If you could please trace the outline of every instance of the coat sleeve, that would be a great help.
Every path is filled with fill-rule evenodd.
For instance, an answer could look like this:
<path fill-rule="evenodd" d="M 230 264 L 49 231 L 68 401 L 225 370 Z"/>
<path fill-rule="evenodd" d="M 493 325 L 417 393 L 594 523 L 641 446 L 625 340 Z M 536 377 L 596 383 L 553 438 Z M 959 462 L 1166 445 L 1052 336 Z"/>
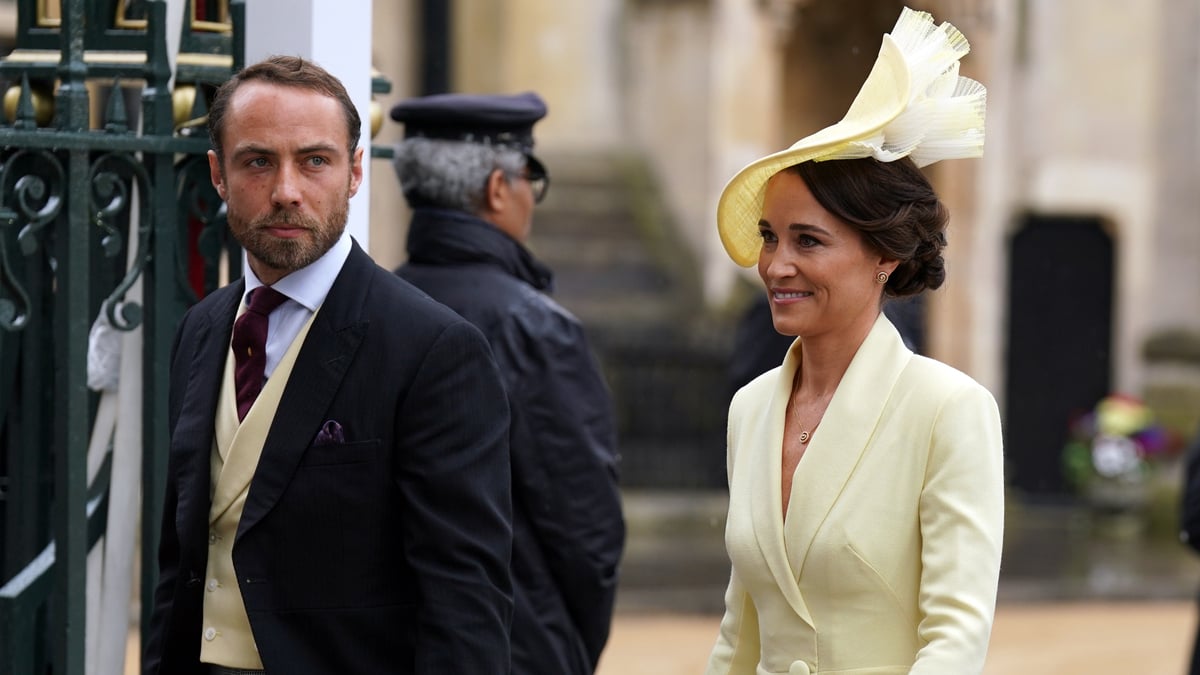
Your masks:
<path fill-rule="evenodd" d="M 395 416 L 397 446 L 407 450 L 399 455 L 395 477 L 406 500 L 402 524 L 407 557 L 415 577 L 420 599 L 418 633 L 412 640 L 418 646 L 415 673 L 508 674 L 509 637 L 512 609 L 512 582 L 509 568 L 512 542 L 512 514 L 508 441 L 508 408 L 500 375 L 483 336 L 472 325 L 461 322 L 449 325 L 424 356 L 411 390 Z"/>
<path fill-rule="evenodd" d="M 1001 556 L 1004 509 L 1003 451 L 999 413 L 993 398 L 984 388 L 972 381 L 947 395 L 933 424 L 929 459 L 919 505 L 922 548 L 919 600 L 921 648 L 911 671 L 912 675 L 930 675 L 946 673 L 976 674 L 983 670 L 994 612 Z"/>
<path fill-rule="evenodd" d="M 738 576 L 736 570 L 731 570 L 730 580 L 725 593 L 725 603 L 726 609 L 721 622 L 716 643 L 710 655 L 705 675 L 755 675 L 761 652 L 757 608 Z M 742 390 L 738 390 L 731 401 L 727 432 L 727 481 L 732 492 L 734 485 L 735 438 L 739 436 L 737 426 L 743 414 L 738 411 L 746 405 Z"/>
<path fill-rule="evenodd" d="M 508 386 L 513 402 L 513 441 L 514 482 L 555 584 L 594 669 L 609 635 L 616 594 L 619 564 L 625 542 L 625 526 L 619 488 L 615 422 L 610 393 L 580 325 L 570 317 L 555 314 L 548 318 L 514 317 L 514 325 L 492 344 L 510 379 Z"/>

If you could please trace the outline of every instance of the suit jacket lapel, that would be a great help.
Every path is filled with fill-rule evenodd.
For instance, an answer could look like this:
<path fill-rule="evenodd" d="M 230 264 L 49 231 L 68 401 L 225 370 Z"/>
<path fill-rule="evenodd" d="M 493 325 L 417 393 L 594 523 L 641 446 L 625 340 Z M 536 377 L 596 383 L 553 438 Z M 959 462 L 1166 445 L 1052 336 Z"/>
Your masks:
<path fill-rule="evenodd" d="M 782 449 L 784 425 L 793 378 L 799 365 L 799 347 L 794 344 L 786 356 L 770 398 L 766 403 L 766 413 L 759 418 L 764 426 L 750 437 L 764 442 L 765 462 L 753 469 L 756 478 L 751 496 L 753 528 L 762 555 L 784 598 L 800 618 L 811 624 L 811 615 L 799 590 L 795 574 L 789 565 L 782 511 Z M 767 499 L 755 498 L 755 495 L 770 495 Z"/>
<path fill-rule="evenodd" d="M 895 383 L 912 355 L 891 323 L 881 313 L 845 373 L 801 461 L 795 478 L 790 509 L 797 517 L 788 519 L 785 534 L 790 567 L 798 576 L 816 535 L 870 442 Z"/>
<path fill-rule="evenodd" d="M 172 433 L 172 451 L 178 453 L 177 484 L 180 490 L 178 511 L 180 518 L 206 529 L 210 504 L 211 476 L 209 459 L 215 431 L 213 422 L 230 342 L 233 319 L 241 300 L 244 283 L 239 281 L 218 291 L 210 308 L 187 325 L 195 333 L 187 338 L 195 349 L 186 374 L 187 380 L 178 418 Z"/>
<path fill-rule="evenodd" d="M 356 243 L 313 322 L 299 354 L 281 399 L 261 454 L 258 467 L 252 480 L 238 529 L 238 539 L 266 515 L 282 495 L 303 455 L 326 418 L 327 411 L 366 332 L 367 324 L 364 307 L 375 264 Z"/>

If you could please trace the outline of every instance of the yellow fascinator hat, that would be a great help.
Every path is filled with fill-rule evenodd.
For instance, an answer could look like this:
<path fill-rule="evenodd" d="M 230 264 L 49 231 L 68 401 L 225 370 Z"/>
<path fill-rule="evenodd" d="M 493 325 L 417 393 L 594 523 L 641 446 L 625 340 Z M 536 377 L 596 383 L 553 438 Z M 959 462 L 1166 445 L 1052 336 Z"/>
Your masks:
<path fill-rule="evenodd" d="M 787 149 L 762 158 L 746 166 L 728 182 L 720 198 L 717 211 L 718 232 L 728 254 L 739 265 L 748 267 L 756 263 L 762 241 L 758 228 L 766 182 L 779 171 L 804 162 L 873 157 L 885 163 L 909 156 L 919 168 L 943 159 L 979 157 L 983 153 L 986 88 L 980 83 L 959 75 L 959 60 L 971 49 L 965 36 L 948 22 L 936 26 L 930 13 L 904 9 L 891 32 L 884 35 L 880 52 L 864 84 L 842 120 L 794 143 Z"/>

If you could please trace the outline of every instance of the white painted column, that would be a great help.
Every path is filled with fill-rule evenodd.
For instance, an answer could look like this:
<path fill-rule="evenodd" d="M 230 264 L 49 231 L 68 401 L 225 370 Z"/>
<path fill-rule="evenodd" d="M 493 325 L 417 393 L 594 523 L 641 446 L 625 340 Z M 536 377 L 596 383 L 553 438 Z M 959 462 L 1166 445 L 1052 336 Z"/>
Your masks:
<path fill-rule="evenodd" d="M 323 67 L 341 80 L 355 104 L 362 119 L 362 134 L 358 145 L 364 148 L 363 180 L 356 196 L 352 198 L 347 228 L 362 247 L 369 251 L 370 156 L 371 40 L 372 0 L 346 0 L 342 2 L 331 2 L 327 0 L 254 0 L 245 4 L 247 28 L 245 63 L 249 65 L 272 55 L 291 55 L 306 58 Z"/>

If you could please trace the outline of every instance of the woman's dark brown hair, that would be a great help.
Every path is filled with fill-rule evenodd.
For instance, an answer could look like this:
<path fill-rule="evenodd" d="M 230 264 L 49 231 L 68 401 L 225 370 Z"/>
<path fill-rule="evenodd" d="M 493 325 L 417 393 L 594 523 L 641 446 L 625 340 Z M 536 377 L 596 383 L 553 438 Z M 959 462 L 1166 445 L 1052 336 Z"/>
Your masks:
<path fill-rule="evenodd" d="M 942 251 L 946 244 L 945 231 L 949 217 L 948 211 L 938 198 L 928 180 L 909 158 L 888 162 L 881 162 L 872 158 L 817 162 L 810 161 L 788 168 L 803 179 L 816 200 L 828 211 L 858 231 L 869 245 L 886 257 L 901 261 L 884 287 L 884 294 L 899 297 L 914 295 L 926 290 L 939 288 L 945 280 L 945 267 Z"/>

